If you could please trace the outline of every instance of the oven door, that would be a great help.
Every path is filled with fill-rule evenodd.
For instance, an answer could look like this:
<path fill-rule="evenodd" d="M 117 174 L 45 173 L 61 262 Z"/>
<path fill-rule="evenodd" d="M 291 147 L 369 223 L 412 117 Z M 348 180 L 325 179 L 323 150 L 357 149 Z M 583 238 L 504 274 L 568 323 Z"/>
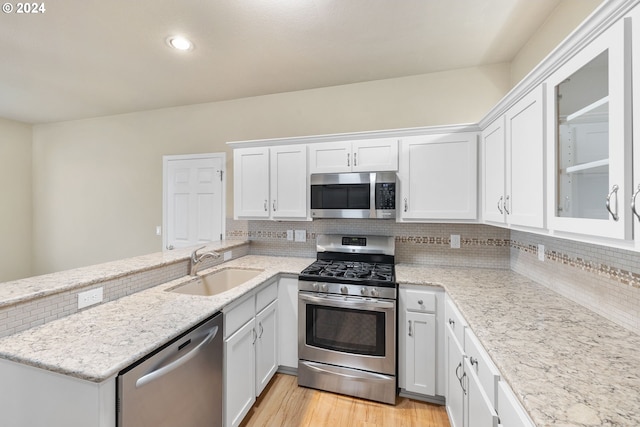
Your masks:
<path fill-rule="evenodd" d="M 329 364 L 391 375 L 395 375 L 396 365 L 395 359 L 396 339 L 396 302 L 392 300 L 322 294 L 299 291 L 299 359 Z"/>

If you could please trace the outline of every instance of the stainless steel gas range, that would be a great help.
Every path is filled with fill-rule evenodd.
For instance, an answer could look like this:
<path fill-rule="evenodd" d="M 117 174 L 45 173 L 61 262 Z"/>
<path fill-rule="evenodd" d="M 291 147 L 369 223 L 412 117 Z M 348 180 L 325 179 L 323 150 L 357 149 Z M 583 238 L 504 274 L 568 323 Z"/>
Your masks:
<path fill-rule="evenodd" d="M 395 281 L 394 253 L 395 245 L 393 237 L 370 236 L 319 235 L 317 239 L 317 260 L 299 274 L 299 344 L 298 385 L 325 390 L 387 403 L 395 404 L 397 387 L 396 376 L 396 313 L 397 285 Z"/>

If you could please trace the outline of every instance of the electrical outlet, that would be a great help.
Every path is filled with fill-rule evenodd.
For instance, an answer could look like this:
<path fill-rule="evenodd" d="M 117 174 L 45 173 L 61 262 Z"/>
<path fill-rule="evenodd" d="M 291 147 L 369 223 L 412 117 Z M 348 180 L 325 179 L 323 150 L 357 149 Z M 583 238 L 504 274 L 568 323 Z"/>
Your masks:
<path fill-rule="evenodd" d="M 162 234 L 162 227 L 158 225 L 157 227 L 156 225 L 156 234 L 157 236 L 161 236 Z"/>
<path fill-rule="evenodd" d="M 287 230 L 287 240 L 289 241 L 293 241 L 294 239 L 294 234 L 293 230 Z"/>
<path fill-rule="evenodd" d="M 540 244 L 538 244 L 538 260 L 544 262 L 545 258 L 545 249 L 544 245 Z"/>
<path fill-rule="evenodd" d="M 298 242 L 306 242 L 306 230 L 295 230 L 295 241 Z"/>
<path fill-rule="evenodd" d="M 85 307 L 100 303 L 103 299 L 103 287 L 98 288 L 79 293 L 78 296 L 78 309 L 81 309 Z"/>
<path fill-rule="evenodd" d="M 460 235 L 452 235 L 454 234 L 450 235 L 450 247 L 453 248 L 460 248 L 461 241 L 460 240 Z"/>
<path fill-rule="evenodd" d="M 223 261 L 227 261 L 231 259 L 232 257 L 232 251 L 227 251 L 223 253 Z"/>

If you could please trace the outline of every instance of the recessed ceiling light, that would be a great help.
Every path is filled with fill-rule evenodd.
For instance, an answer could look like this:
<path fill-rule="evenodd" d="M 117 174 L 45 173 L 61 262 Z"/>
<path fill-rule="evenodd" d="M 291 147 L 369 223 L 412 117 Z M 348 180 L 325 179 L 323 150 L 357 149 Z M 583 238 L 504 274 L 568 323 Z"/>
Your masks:
<path fill-rule="evenodd" d="M 171 47 L 179 50 L 186 51 L 193 49 L 193 43 L 189 40 L 184 37 L 180 36 L 171 36 L 167 38 L 167 44 Z"/>

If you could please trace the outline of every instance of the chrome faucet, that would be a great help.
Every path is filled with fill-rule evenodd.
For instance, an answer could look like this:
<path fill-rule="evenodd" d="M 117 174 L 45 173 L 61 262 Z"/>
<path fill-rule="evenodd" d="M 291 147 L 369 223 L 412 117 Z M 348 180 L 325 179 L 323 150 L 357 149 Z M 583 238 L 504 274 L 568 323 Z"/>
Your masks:
<path fill-rule="evenodd" d="M 196 275 L 200 262 L 207 258 L 212 258 L 216 259 L 220 257 L 219 253 L 214 251 L 210 251 L 203 253 L 199 255 L 197 253 L 198 250 L 205 248 L 205 245 L 193 251 L 191 255 L 189 269 L 189 275 L 194 276 Z"/>

